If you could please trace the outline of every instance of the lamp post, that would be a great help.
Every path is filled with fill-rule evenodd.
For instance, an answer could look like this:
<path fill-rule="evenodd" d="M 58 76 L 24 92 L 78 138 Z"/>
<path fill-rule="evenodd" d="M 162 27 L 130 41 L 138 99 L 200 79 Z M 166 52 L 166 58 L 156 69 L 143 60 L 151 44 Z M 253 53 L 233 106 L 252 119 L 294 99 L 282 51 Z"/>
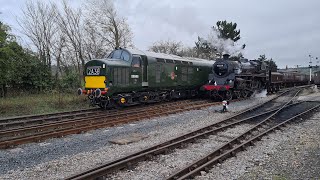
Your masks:
<path fill-rule="evenodd" d="M 309 84 L 311 84 L 312 72 L 312 59 L 313 57 L 309 54 L 310 61 L 309 62 L 310 66 L 309 64 L 309 76 L 310 74 L 309 80 Z"/>

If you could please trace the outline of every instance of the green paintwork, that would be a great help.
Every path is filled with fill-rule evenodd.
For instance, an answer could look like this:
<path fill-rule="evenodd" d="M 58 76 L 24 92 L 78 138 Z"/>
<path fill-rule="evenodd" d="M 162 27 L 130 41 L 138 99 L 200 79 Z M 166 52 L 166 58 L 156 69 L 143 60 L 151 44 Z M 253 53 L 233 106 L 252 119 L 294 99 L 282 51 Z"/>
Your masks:
<path fill-rule="evenodd" d="M 94 67 L 95 66 L 100 67 L 100 73 L 96 75 L 102 75 L 106 76 L 107 82 L 105 86 L 109 88 L 107 96 L 111 96 L 115 94 L 134 91 L 168 89 L 196 89 L 207 82 L 208 76 L 215 61 L 204 60 L 200 59 L 183 58 L 178 56 L 169 55 L 158 53 L 145 52 L 132 49 L 122 49 L 130 53 L 130 57 L 128 61 L 120 59 L 100 59 L 92 60 L 87 63 L 86 62 L 84 75 L 87 76 L 87 68 Z M 126 68 L 126 73 L 122 80 L 126 83 L 115 84 L 117 77 L 114 77 L 114 71 L 118 71 L 119 68 L 123 69 Z M 132 56 L 140 56 L 142 61 L 142 67 L 131 67 L 132 60 Z M 188 64 L 173 63 L 161 62 L 157 62 L 157 58 L 163 59 L 183 61 Z M 189 72 L 191 71 L 194 73 L 190 74 L 186 73 L 186 67 Z M 105 68 L 103 68 L 103 64 L 105 64 Z M 156 78 L 160 73 L 160 77 Z M 146 86 L 146 81 L 149 84 Z"/>

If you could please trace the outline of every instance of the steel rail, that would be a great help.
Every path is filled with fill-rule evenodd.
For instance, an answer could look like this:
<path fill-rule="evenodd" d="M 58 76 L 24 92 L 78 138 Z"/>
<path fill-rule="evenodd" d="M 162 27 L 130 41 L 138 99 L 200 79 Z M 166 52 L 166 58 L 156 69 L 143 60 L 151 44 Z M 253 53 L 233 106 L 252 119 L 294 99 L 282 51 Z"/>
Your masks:
<path fill-rule="evenodd" d="M 58 118 L 56 117 L 51 117 L 43 119 L 32 119 L 23 121 L 7 123 L 0 124 L 0 127 L 4 128 L 7 127 L 13 126 L 17 126 L 21 125 L 25 127 L 35 127 L 40 124 L 40 125 L 53 124 L 56 122 L 60 123 L 61 122 L 73 121 L 80 120 L 88 118 L 89 114 L 84 114 L 80 117 L 74 117 L 73 115 L 69 116 L 62 116 Z M 197 101 L 193 102 L 189 100 L 185 101 L 172 102 L 169 104 L 159 104 L 152 106 L 142 106 L 139 108 L 133 108 L 122 110 L 124 111 L 118 110 L 113 110 L 105 112 L 106 111 L 99 111 L 93 112 L 91 116 L 89 117 L 93 119 L 96 118 L 101 118 L 102 115 L 104 115 L 104 118 L 110 117 L 118 115 L 130 114 L 135 112 L 139 112 L 140 110 L 138 109 L 149 109 L 168 106 L 177 105 L 182 103 L 191 102 L 196 104 L 201 103 L 204 101 L 198 102 Z M 24 129 L 20 127 L 18 128 L 11 128 L 10 130 L 20 129 Z M 37 122 L 41 122 L 35 125 L 33 124 Z"/>
<path fill-rule="evenodd" d="M 317 105 L 313 107 L 292 117 L 288 119 L 283 122 L 273 126 L 257 135 L 242 143 L 225 152 L 221 149 L 228 146 L 231 147 L 233 143 L 227 142 L 223 147 L 218 149 L 209 155 L 202 159 L 198 161 L 198 162 L 202 161 L 202 165 L 198 166 L 195 162 L 194 165 L 188 166 L 187 168 L 180 171 L 176 174 L 170 176 L 168 179 L 182 179 L 193 178 L 197 175 L 202 171 L 204 171 L 208 172 L 210 167 L 217 163 L 220 163 L 226 159 L 233 156 L 238 152 L 243 151 L 246 147 L 251 146 L 253 145 L 255 141 L 261 140 L 262 137 L 276 130 L 276 129 L 280 129 L 283 126 L 299 117 L 300 117 L 306 114 L 319 108 L 320 106 L 320 105 Z M 239 138 L 243 138 L 240 136 L 233 140 L 240 142 Z M 182 174 L 185 173 L 187 174 Z M 183 176 L 178 176 L 181 175 Z"/>
<path fill-rule="evenodd" d="M 230 156 L 234 156 L 240 148 L 245 148 L 245 145 L 253 145 L 253 141 L 260 137 L 264 135 L 272 129 L 273 129 L 279 125 L 272 126 L 268 129 L 262 132 L 259 132 L 259 129 L 267 125 L 267 123 L 271 122 L 273 117 L 285 108 L 288 103 L 293 100 L 294 96 L 290 101 L 273 113 L 265 119 L 253 127 L 242 134 L 225 143 L 213 152 L 205 156 L 199 160 L 176 172 L 171 175 L 167 178 L 168 180 L 192 178 L 199 174 L 202 171 L 208 171 L 210 166 L 212 166 L 214 163 L 221 162 Z M 244 140 L 248 137 L 254 133 L 252 132 L 258 132 L 260 134 L 251 139 L 243 143 L 240 142 Z M 300 113 L 292 118 L 290 118 L 291 120 L 304 114 L 314 109 L 319 107 L 320 105 L 318 105 L 302 113 Z M 233 147 L 233 145 L 238 143 L 242 143 L 239 146 Z M 278 124 L 283 124 L 282 122 Z M 284 121 L 287 122 L 289 121 Z"/>
<path fill-rule="evenodd" d="M 247 112 L 249 112 L 262 106 L 267 103 L 288 92 L 287 90 L 281 94 L 266 102 L 239 113 L 217 123 L 211 125 L 183 135 L 163 143 L 158 144 L 154 146 L 132 154 L 128 156 L 117 159 L 98 167 L 89 170 L 73 176 L 66 178 L 69 179 L 94 179 L 123 168 L 129 167 L 138 162 L 144 160 L 151 158 L 154 155 L 160 154 L 167 151 L 169 149 L 173 149 L 181 146 L 188 143 L 195 141 L 195 139 L 200 138 L 206 137 L 211 134 L 215 134 L 217 132 L 233 126 L 242 122 L 248 121 L 248 120 L 256 118 L 258 115 L 243 119 L 235 122 L 235 118 Z M 268 113 L 276 111 L 277 110 L 272 110 L 259 115 L 265 115 Z M 228 121 L 230 121 L 230 123 L 224 126 L 222 125 Z"/>
<path fill-rule="evenodd" d="M 85 113 L 83 114 L 90 112 L 99 110 L 99 108 L 87 108 L 89 109 L 84 109 L 68 111 L 53 113 L 49 113 L 33 115 L 17 116 L 13 117 L 3 118 L 0 119 L 0 123 L 6 123 L 10 122 L 19 121 L 27 119 L 31 119 L 44 118 L 52 117 L 56 116 L 56 118 L 59 118 L 61 114 L 62 115 L 66 115 L 70 114 L 72 115 L 78 113 Z"/>
<path fill-rule="evenodd" d="M 208 102 L 206 103 L 198 104 L 194 105 L 194 104 L 178 108 L 178 105 L 175 107 L 173 106 L 156 109 L 149 110 L 147 115 L 145 110 L 141 110 L 141 112 L 135 114 L 135 116 L 128 116 L 126 115 L 122 117 L 114 117 L 111 119 L 100 120 L 104 118 L 103 117 L 98 120 L 93 121 L 92 119 L 87 120 L 83 122 L 73 122 L 75 121 L 68 122 L 68 126 L 65 124 L 57 124 L 52 125 L 52 124 L 45 125 L 39 129 L 32 129 L 37 133 L 18 137 L 14 137 L 9 139 L 5 139 L 0 142 L 0 148 L 6 148 L 15 145 L 38 141 L 49 138 L 56 137 L 60 137 L 71 134 L 84 132 L 86 131 L 104 127 L 108 127 L 129 122 L 138 121 L 145 118 L 149 118 L 153 117 L 166 115 L 180 112 L 193 109 L 200 109 L 207 106 L 211 106 L 216 104 L 216 102 Z M 6 133 L 14 133 L 18 134 L 22 132 L 16 129 L 14 132 L 12 131 L 0 133 L 0 135 L 4 135 Z M 187 104 L 179 104 L 181 106 Z M 55 129 L 51 129 L 54 125 Z M 23 128 L 29 130 L 31 129 L 25 128 Z"/>
<path fill-rule="evenodd" d="M 24 132 L 32 131 L 36 132 L 44 130 L 40 128 L 49 128 L 65 126 L 71 123 L 71 124 L 80 123 L 83 121 L 88 121 L 92 122 L 96 120 L 99 120 L 109 118 L 120 118 L 123 116 L 130 116 L 133 114 L 141 113 L 146 111 L 147 110 L 153 111 L 154 110 L 158 110 L 162 107 L 162 108 L 166 108 L 168 106 L 164 105 L 163 106 L 159 107 L 148 107 L 142 108 L 139 110 L 119 111 L 112 113 L 107 114 L 103 114 L 97 113 L 99 114 L 95 115 L 89 117 L 90 119 L 87 117 L 83 117 L 79 118 L 62 120 L 57 122 L 50 122 L 26 127 L 16 128 L 5 130 L 0 130 L 0 137 L 11 136 L 16 134 L 20 134 Z M 184 103 L 178 102 L 180 103 L 175 103 L 170 105 L 170 107 L 174 107 L 182 104 Z M 200 104 L 204 102 L 202 102 L 196 102 L 193 104 Z M 105 116 L 100 116 L 103 115 Z"/>
<path fill-rule="evenodd" d="M 40 124 L 49 123 L 55 121 L 60 121 L 64 119 L 75 119 L 80 116 L 80 119 L 85 116 L 89 116 L 92 117 L 96 116 L 100 114 L 110 114 L 123 113 L 135 111 L 140 108 L 136 106 L 134 106 L 129 108 L 122 111 L 119 109 L 110 110 L 106 111 L 98 111 L 98 109 L 94 109 L 94 111 L 85 113 L 79 113 L 75 112 L 75 114 L 72 114 L 72 112 L 67 112 L 68 114 L 56 116 L 52 116 L 36 118 L 32 119 L 29 118 L 16 120 L 12 122 L 1 123 L 1 120 L 0 123 L 0 128 L 2 129 L 10 127 L 21 126 L 28 126 L 29 124 L 33 124 L 37 123 Z M 141 106 L 139 107 L 149 108 L 161 106 L 165 106 L 170 104 L 177 104 L 183 102 L 195 102 L 190 100 L 185 100 L 183 101 L 172 102 L 168 102 L 161 104 L 151 104 L 148 106 Z"/>

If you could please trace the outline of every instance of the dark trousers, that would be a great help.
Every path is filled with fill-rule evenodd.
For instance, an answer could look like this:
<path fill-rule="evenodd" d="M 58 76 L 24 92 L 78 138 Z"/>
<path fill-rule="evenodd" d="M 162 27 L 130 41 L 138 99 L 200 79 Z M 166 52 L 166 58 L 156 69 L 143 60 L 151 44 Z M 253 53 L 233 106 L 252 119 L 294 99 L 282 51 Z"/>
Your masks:
<path fill-rule="evenodd" d="M 226 112 L 227 110 L 226 106 L 223 106 L 223 110 L 221 111 Z"/>

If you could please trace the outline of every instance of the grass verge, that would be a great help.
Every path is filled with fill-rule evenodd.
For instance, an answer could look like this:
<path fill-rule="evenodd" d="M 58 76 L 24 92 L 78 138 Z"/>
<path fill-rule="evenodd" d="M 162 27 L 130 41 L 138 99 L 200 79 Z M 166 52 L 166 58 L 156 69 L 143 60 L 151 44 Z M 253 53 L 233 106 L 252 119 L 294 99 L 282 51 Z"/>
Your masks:
<path fill-rule="evenodd" d="M 74 94 L 66 94 L 52 93 L 50 94 L 38 94 L 28 95 L 16 97 L 0 98 L 0 118 L 15 116 L 28 115 L 39 114 L 50 113 L 73 110 L 89 108 L 88 102 L 86 96 L 78 96 Z"/>

